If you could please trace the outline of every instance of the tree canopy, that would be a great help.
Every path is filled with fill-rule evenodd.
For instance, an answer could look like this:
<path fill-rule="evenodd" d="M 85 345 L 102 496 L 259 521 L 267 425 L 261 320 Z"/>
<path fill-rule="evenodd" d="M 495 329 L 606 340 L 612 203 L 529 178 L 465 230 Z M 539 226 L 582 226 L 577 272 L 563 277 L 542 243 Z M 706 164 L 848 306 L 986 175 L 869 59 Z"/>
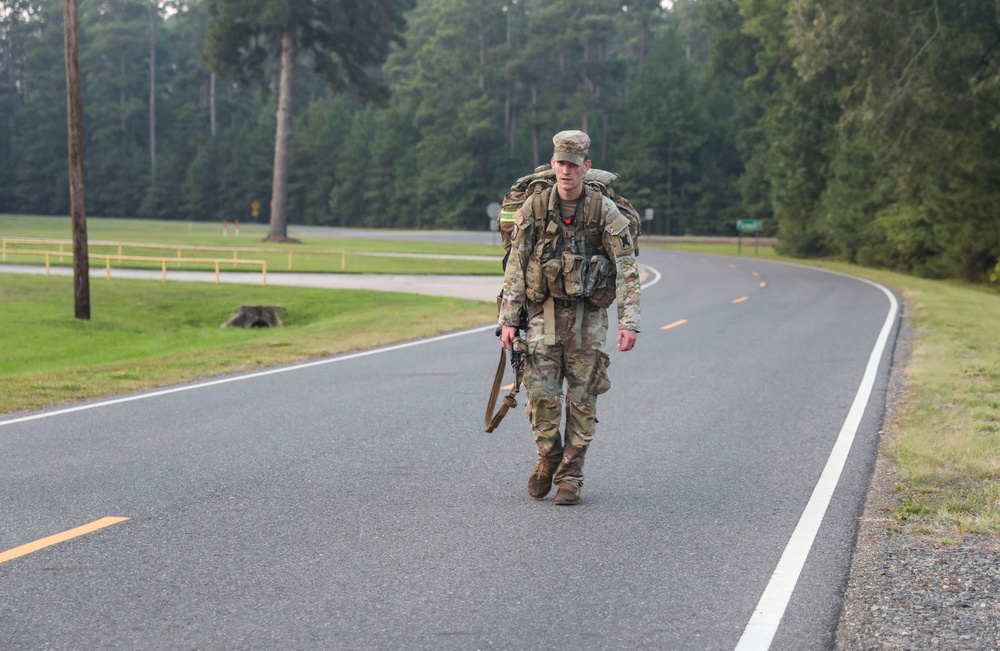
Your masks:
<path fill-rule="evenodd" d="M 678 0 L 668 9 L 651 0 L 401 0 L 79 0 L 89 215 L 249 221 L 251 201 L 263 206 L 259 220 L 271 221 L 280 101 L 282 38 L 289 37 L 289 88 L 285 219 L 290 223 L 406 228 L 487 229 L 485 206 L 551 154 L 551 135 L 562 129 L 585 129 L 591 136 L 593 165 L 622 173 L 621 190 L 656 217 L 644 227 L 650 233 L 732 235 L 740 218 L 761 219 L 789 254 L 826 255 L 938 277 L 987 278 L 1000 257 L 1000 71 L 1000 9 L 994 0 L 918 0 L 912 2 L 825 0 Z M 67 214 L 61 4 L 57 0 L 6 0 L 0 17 L 0 212 Z"/>
<path fill-rule="evenodd" d="M 205 52 L 217 72 L 230 75 L 239 82 L 254 83 L 269 90 L 265 66 L 280 60 L 270 220 L 268 240 L 287 241 L 288 163 L 292 123 L 293 74 L 297 58 L 308 58 L 316 75 L 335 90 L 353 89 L 363 97 L 384 99 L 389 92 L 368 74 L 368 69 L 383 63 L 392 43 L 400 41 L 400 32 L 404 24 L 403 14 L 411 5 L 409 0 L 206 0 L 209 18 Z"/>

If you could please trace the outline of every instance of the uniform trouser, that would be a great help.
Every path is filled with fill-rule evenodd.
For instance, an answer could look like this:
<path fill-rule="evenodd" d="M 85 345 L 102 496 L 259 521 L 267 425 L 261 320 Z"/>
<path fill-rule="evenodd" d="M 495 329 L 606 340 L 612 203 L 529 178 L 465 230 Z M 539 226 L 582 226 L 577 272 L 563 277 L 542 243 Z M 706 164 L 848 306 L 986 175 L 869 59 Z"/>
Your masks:
<path fill-rule="evenodd" d="M 523 379 L 528 399 L 526 410 L 528 419 L 532 426 L 539 456 L 561 457 L 561 462 L 553 478 L 553 482 L 583 485 L 583 457 L 596 432 L 596 397 L 611 388 L 606 371 L 610 359 L 604 350 L 608 328 L 607 310 L 576 301 L 563 303 L 556 299 L 554 313 L 555 343 L 546 343 L 546 329 L 542 304 L 528 302 L 527 309 L 530 316 L 526 333 L 527 353 Z M 565 439 L 560 434 L 564 383 L 566 408 Z"/>

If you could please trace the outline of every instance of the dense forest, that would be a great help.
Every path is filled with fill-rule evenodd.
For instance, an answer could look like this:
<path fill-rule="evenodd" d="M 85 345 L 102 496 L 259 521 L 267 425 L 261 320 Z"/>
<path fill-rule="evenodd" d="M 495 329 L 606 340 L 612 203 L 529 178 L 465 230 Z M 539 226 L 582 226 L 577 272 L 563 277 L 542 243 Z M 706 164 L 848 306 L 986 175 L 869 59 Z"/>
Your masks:
<path fill-rule="evenodd" d="M 287 220 L 293 224 L 405 228 L 487 229 L 486 206 L 551 154 L 551 135 L 561 129 L 583 129 L 591 135 L 594 165 L 621 173 L 620 190 L 655 216 L 646 232 L 728 236 L 740 219 L 760 219 L 788 254 L 826 256 L 932 276 L 984 280 L 1000 271 L 1000 7 L 996 0 L 740 0 L 366 0 L 79 0 L 88 215 L 193 220 L 270 220 L 283 43 L 258 25 L 266 18 L 295 36 L 287 163 Z M 1 0 L 0 16 L 0 213 L 67 214 L 66 101 L 61 0 Z"/>

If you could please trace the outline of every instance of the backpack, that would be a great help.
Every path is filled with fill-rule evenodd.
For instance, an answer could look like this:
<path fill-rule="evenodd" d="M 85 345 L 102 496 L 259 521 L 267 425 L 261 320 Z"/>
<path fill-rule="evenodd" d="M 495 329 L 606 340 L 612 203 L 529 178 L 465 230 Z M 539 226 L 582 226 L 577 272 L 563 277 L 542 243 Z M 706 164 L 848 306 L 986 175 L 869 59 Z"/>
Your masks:
<path fill-rule="evenodd" d="M 505 269 L 511 246 L 511 238 L 517 211 L 528 199 L 542 201 L 543 197 L 548 198 L 544 192 L 555 185 L 555 173 L 547 163 L 536 168 L 532 174 L 517 179 L 503 198 L 501 211 L 497 218 L 505 253 L 502 264 Z M 623 196 L 615 193 L 611 186 L 621 177 L 616 173 L 592 168 L 585 173 L 584 184 L 611 199 L 619 210 L 628 220 L 630 233 L 635 249 L 635 255 L 639 254 L 638 239 L 641 234 L 641 217 L 631 203 Z"/>

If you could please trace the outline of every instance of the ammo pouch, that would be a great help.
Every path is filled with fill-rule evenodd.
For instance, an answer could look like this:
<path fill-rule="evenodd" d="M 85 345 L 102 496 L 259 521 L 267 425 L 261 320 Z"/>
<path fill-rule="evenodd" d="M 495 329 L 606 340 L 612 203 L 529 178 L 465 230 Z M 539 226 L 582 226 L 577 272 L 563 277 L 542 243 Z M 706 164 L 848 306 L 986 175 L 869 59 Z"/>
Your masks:
<path fill-rule="evenodd" d="M 550 240 L 543 238 L 536 242 L 534 250 L 527 263 L 525 273 L 526 297 L 530 300 L 536 302 L 542 302 L 549 296 L 549 288 L 548 277 L 545 271 L 545 265 L 552 261 L 552 248 Z"/>
<path fill-rule="evenodd" d="M 562 260 L 558 256 L 542 263 L 542 269 L 548 289 L 548 296 L 555 298 L 567 298 L 564 286 L 562 275 Z"/>
<path fill-rule="evenodd" d="M 587 279 L 584 296 L 590 304 L 600 308 L 607 308 L 616 299 L 616 273 L 614 264 L 603 255 L 595 254 L 591 258 L 587 268 Z"/>
<path fill-rule="evenodd" d="M 585 257 L 581 254 L 567 251 L 562 254 L 562 279 L 566 297 L 571 298 L 580 298 L 585 296 L 585 285 L 586 277 L 589 267 L 585 262 Z"/>

